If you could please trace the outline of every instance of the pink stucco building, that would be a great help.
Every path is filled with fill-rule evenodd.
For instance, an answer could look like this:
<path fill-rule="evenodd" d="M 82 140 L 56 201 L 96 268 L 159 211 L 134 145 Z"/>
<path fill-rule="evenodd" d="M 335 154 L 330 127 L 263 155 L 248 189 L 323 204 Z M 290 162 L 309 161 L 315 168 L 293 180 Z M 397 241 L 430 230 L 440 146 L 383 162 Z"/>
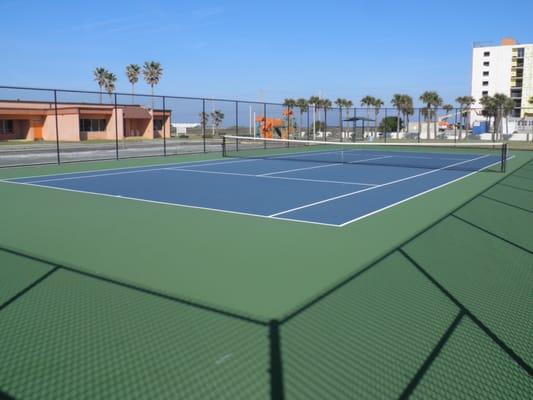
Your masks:
<path fill-rule="evenodd" d="M 154 110 L 137 105 L 118 105 L 115 111 L 114 105 L 74 104 L 57 104 L 57 122 L 60 141 L 108 140 L 116 139 L 117 133 L 119 139 L 136 136 L 149 139 L 166 137 L 170 137 L 170 111 Z M 46 102 L 9 101 L 0 101 L 0 140 L 18 139 L 31 141 L 38 140 L 56 140 L 56 114 L 54 104 Z"/>

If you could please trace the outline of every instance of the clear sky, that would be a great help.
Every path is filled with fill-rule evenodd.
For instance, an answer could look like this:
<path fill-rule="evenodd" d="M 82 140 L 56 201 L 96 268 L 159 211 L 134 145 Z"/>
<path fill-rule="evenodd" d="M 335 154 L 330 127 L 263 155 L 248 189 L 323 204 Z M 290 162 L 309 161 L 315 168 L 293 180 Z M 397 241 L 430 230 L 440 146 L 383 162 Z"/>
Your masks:
<path fill-rule="evenodd" d="M 40 1 L 0 0 L 0 47 L 2 54 L 0 65 L 0 85 L 12 85 L 97 90 L 97 85 L 92 79 L 92 70 L 101 65 L 118 75 L 117 90 L 127 92 L 131 90 L 124 74 L 125 65 L 153 59 L 162 63 L 165 74 L 156 90 L 157 94 L 234 98 L 254 100 L 279 101 L 286 97 L 306 97 L 319 93 L 331 99 L 346 97 L 358 102 L 366 94 L 380 97 L 388 104 L 393 93 L 404 92 L 416 98 L 425 90 L 437 90 L 447 103 L 460 95 L 469 94 L 471 48 L 474 41 L 499 41 L 502 36 L 511 36 L 523 43 L 533 43 L 533 0 L 440 1 L 384 0 L 358 1 L 338 0 L 320 1 L 214 1 L 116 0 L 64 1 L 54 0 Z M 145 83 L 139 83 L 137 92 L 150 92 Z"/>

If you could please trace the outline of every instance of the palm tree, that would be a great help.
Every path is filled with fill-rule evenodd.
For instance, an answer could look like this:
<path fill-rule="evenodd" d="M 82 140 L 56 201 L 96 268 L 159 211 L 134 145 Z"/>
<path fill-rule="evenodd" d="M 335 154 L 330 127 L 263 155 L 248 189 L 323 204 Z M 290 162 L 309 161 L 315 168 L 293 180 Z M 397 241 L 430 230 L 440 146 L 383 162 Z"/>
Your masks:
<path fill-rule="evenodd" d="M 373 96 L 367 95 L 361 99 L 360 103 L 362 107 L 366 107 L 367 113 L 367 118 L 370 119 L 370 107 L 373 107 L 374 103 L 376 99 Z"/>
<path fill-rule="evenodd" d="M 312 106 L 313 108 L 313 140 L 317 139 L 316 138 L 316 109 L 320 102 L 320 97 L 316 96 L 311 96 L 308 101 L 308 104 Z"/>
<path fill-rule="evenodd" d="M 138 82 L 138 78 L 141 68 L 139 65 L 135 64 L 131 64 L 127 66 L 126 67 L 126 75 L 128 80 L 132 87 L 132 103 L 134 103 L 134 97 L 135 93 L 134 89 L 134 85 Z"/>
<path fill-rule="evenodd" d="M 375 116 L 375 130 L 376 130 L 375 134 L 377 135 L 378 127 L 377 118 L 378 120 L 378 115 L 380 111 L 380 109 L 384 104 L 384 103 L 381 99 L 377 98 L 375 98 L 373 103 Z"/>
<path fill-rule="evenodd" d="M 343 109 L 346 105 L 347 101 L 347 99 L 341 98 L 337 98 L 334 103 L 336 104 L 339 109 L 339 127 L 343 126 L 342 125 L 343 115 Z M 343 133 L 341 130 L 340 134 L 341 142 Z"/>
<path fill-rule="evenodd" d="M 94 79 L 97 83 L 99 87 L 100 91 L 100 103 L 102 103 L 102 93 L 104 88 L 105 88 L 108 71 L 105 68 L 101 67 L 97 67 L 93 72 Z"/>
<path fill-rule="evenodd" d="M 503 118 L 506 118 L 506 124 L 507 122 L 507 116 L 511 113 L 514 108 L 514 103 L 511 98 L 504 94 L 500 93 L 496 93 L 493 97 L 495 104 L 496 108 L 495 127 L 495 133 L 498 140 L 502 134 L 502 122 Z"/>
<path fill-rule="evenodd" d="M 496 118 L 498 111 L 498 106 L 496 101 L 494 97 L 488 96 L 483 96 L 479 101 L 483 108 L 481 114 L 488 118 L 488 128 L 490 132 L 491 118 L 495 117 L 495 126 L 496 124 Z M 492 136 L 493 142 L 495 138 L 495 132 L 494 132 L 496 128 L 494 128 Z"/>
<path fill-rule="evenodd" d="M 325 98 L 324 99 L 320 99 L 319 104 L 319 108 L 322 108 L 324 111 L 324 115 L 325 119 L 324 124 L 324 138 L 326 141 L 327 137 L 327 120 L 326 116 L 327 110 L 331 108 L 332 107 L 332 103 L 329 99 Z"/>
<path fill-rule="evenodd" d="M 403 97 L 401 111 L 404 116 L 405 122 L 406 131 L 408 134 L 409 124 L 409 116 L 414 114 L 413 100 L 411 96 L 404 94 Z"/>
<path fill-rule="evenodd" d="M 465 137 L 466 139 L 468 129 L 467 124 L 468 114 L 471 107 L 477 101 L 471 96 L 458 96 L 455 100 L 460 106 L 460 120 L 459 141 L 462 137 L 462 131 L 463 125 L 465 128 Z"/>
<path fill-rule="evenodd" d="M 400 130 L 400 116 L 401 112 L 404 107 L 405 97 L 405 95 L 401 94 L 394 94 L 391 103 L 396 109 L 397 111 L 397 131 L 396 129 L 397 134 L 397 138 L 399 138 Z"/>
<path fill-rule="evenodd" d="M 442 99 L 437 92 L 433 91 L 426 91 L 420 96 L 420 100 L 426 105 L 425 110 L 426 111 L 422 110 L 426 120 L 427 126 L 427 138 L 430 139 L 430 127 L 429 125 L 434 116 L 436 116 L 436 108 L 442 104 Z M 436 117 L 435 120 L 435 139 L 437 134 L 436 125 Z"/>
<path fill-rule="evenodd" d="M 513 100 L 509 97 L 504 101 L 504 102 L 502 106 L 503 114 L 504 119 L 505 117 L 506 125 L 506 134 L 509 134 L 508 118 L 509 116 L 513 111 L 515 107 L 515 104 Z"/>
<path fill-rule="evenodd" d="M 309 108 L 308 101 L 304 98 L 300 98 L 296 100 L 296 107 L 298 107 L 300 112 L 300 136 L 302 136 L 303 118 L 303 114 L 304 112 L 308 112 Z M 307 131 L 307 135 L 309 138 L 309 134 Z"/>
<path fill-rule="evenodd" d="M 287 109 L 287 138 L 291 137 L 290 136 L 291 126 L 291 116 L 293 112 L 293 108 L 295 107 L 297 103 L 295 99 L 289 98 L 285 98 L 283 104 Z"/>
<path fill-rule="evenodd" d="M 445 111 L 446 118 L 443 117 L 444 120 L 448 120 L 449 119 L 449 115 L 450 113 L 453 109 L 454 108 L 453 105 L 446 103 L 448 104 L 444 104 L 442 107 Z"/>
<path fill-rule="evenodd" d="M 143 66 L 142 72 L 144 77 L 145 82 L 151 87 L 152 101 L 152 110 L 154 107 L 154 86 L 158 84 L 160 80 L 163 73 L 163 70 L 159 62 L 151 61 L 150 62 L 146 61 Z"/>
<path fill-rule="evenodd" d="M 105 84 L 104 86 L 106 90 L 110 97 L 111 98 L 112 98 L 112 94 L 115 88 L 115 84 L 117 80 L 117 78 L 115 74 L 110 72 L 107 72 L 105 78 Z"/>
<path fill-rule="evenodd" d="M 223 120 L 225 116 L 220 110 L 215 110 L 210 114 L 213 124 L 213 137 L 216 131 L 217 135 L 218 133 L 218 129 Z"/>

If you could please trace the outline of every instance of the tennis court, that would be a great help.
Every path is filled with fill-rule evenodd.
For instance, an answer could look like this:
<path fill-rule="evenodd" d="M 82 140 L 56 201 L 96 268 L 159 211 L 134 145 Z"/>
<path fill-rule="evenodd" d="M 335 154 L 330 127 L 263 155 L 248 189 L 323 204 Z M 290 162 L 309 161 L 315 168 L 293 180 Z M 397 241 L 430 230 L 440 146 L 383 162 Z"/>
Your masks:
<path fill-rule="evenodd" d="M 226 137 L 220 154 L 0 169 L 0 194 L 4 208 L 0 216 L 0 397 L 23 399 L 112 398 L 257 399 L 493 398 L 520 399 L 533 395 L 533 354 L 531 346 L 533 257 L 533 154 L 525 151 L 508 151 L 504 145 L 352 145 Z"/>
<path fill-rule="evenodd" d="M 204 162 L 68 174 L 18 178 L 6 182 L 52 188 L 141 201 L 243 214 L 251 216 L 321 224 L 341 227 L 358 220 L 491 167 L 503 171 L 507 153 L 502 144 L 466 146 L 398 146 L 385 144 L 368 146 L 349 143 L 324 143 L 226 137 L 224 154 L 230 158 L 222 161 Z"/>

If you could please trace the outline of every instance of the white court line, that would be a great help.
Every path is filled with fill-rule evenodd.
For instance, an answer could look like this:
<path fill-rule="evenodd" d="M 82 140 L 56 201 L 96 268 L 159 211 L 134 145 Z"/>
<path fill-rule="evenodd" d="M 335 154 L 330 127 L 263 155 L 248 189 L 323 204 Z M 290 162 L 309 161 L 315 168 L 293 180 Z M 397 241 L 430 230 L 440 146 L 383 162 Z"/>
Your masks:
<path fill-rule="evenodd" d="M 395 203 L 351 220 L 340 224 L 333 224 L 275 216 L 268 216 L 264 215 L 213 208 L 174 203 L 163 202 L 138 198 L 93 192 L 55 187 L 51 186 L 35 184 L 26 182 L 21 182 L 6 180 L 0 180 L 0 183 L 4 183 L 27 186 L 33 186 L 53 190 L 59 190 L 84 194 L 114 198 L 115 199 L 123 199 L 170 206 L 175 206 L 196 209 L 212 211 L 231 214 L 243 215 L 267 219 L 271 219 L 287 221 L 332 227 L 343 227 L 349 224 L 362 219 L 399 204 L 450 184 L 468 177 L 474 174 L 499 163 L 498 161 L 466 175 L 428 190 Z M 508 156 L 507 161 L 515 157 L 515 156 Z M 121 169 L 139 168 L 137 167 L 126 167 Z M 174 165 L 170 163 L 160 165 Z M 448 166 L 441 169 L 452 167 Z M 112 171 L 117 169 L 108 169 Z M 98 172 L 103 170 L 94 170 Z M 280 177 L 271 177 L 275 179 Z M 47 175 L 53 176 L 58 174 Z M 196 162 L 190 162 L 189 164 Z"/>
<path fill-rule="evenodd" d="M 415 178 L 433 173 L 449 168 L 469 162 L 475 161 L 484 158 L 491 156 L 489 155 L 485 155 L 476 158 L 449 165 L 441 168 L 428 171 L 396 180 L 382 184 L 372 187 L 363 189 L 345 194 L 333 197 L 312 203 L 297 207 L 291 209 L 269 215 L 272 217 L 274 217 L 314 206 L 342 198 L 348 197 L 360 193 L 379 188 Z"/>
<path fill-rule="evenodd" d="M 46 177 L 50 177 L 67 175 L 102 172 L 113 171 L 122 171 L 134 169 L 138 169 L 138 172 L 142 172 L 147 170 L 156 169 L 151 167 L 165 167 L 174 166 L 179 167 L 180 165 L 193 166 L 205 166 L 232 163 L 257 161 L 259 159 L 243 159 L 231 161 L 220 161 L 220 159 L 214 159 L 212 160 L 191 161 L 181 162 L 173 162 L 140 166 L 136 166 L 113 168 L 98 169 L 81 171 L 65 172 L 61 172 L 52 174 L 48 174 L 8 178 L 1 180 L 0 181 L 8 181 L 18 179 L 28 179 Z"/>
<path fill-rule="evenodd" d="M 265 175 L 259 174 L 261 175 L 239 173 L 227 172 L 216 171 L 202 170 L 198 170 L 182 168 L 166 168 L 166 170 L 175 171 L 180 171 L 197 173 L 214 174 L 219 175 L 242 176 L 256 178 L 276 179 L 311 182 L 320 183 L 345 184 L 349 185 L 370 186 L 376 186 L 377 184 L 362 183 L 358 182 L 342 181 L 331 180 L 311 179 L 291 177 L 284 177 Z M 340 165 L 339 163 L 334 165 Z"/>
<path fill-rule="evenodd" d="M 272 175 L 286 173 L 313 169 L 322 168 L 335 166 L 342 165 L 342 163 L 336 163 L 332 164 L 322 165 L 317 166 L 298 168 L 280 171 L 262 174 L 258 175 L 259 176 L 270 176 Z M 357 160 L 350 162 L 345 163 L 347 164 L 355 164 L 374 160 L 387 158 L 391 158 L 393 156 L 379 156 L 381 157 L 376 157 L 367 159 Z"/>
<path fill-rule="evenodd" d="M 173 168 L 166 166 L 168 167 L 163 167 L 147 169 L 141 169 L 130 171 L 123 171 L 107 173 L 97 174 L 99 173 L 94 174 L 75 176 L 62 177 L 58 178 L 43 179 L 33 180 L 25 183 L 38 183 L 69 180 L 88 178 L 102 177 L 127 174 L 160 171 L 172 169 L 182 169 L 178 167 Z M 198 165 L 193 165 L 194 167 L 199 166 L 205 166 L 223 164 L 235 163 L 251 161 L 256 161 L 258 160 L 247 159 L 243 160 L 230 161 L 223 163 L 202 164 Z M 15 181 L 18 179 L 26 179 L 29 177 L 24 177 L 22 178 L 9 178 L 13 180 L 2 180 L 8 182 Z M 54 176 L 61 176 L 67 174 L 57 174 Z M 78 174 L 82 174 L 85 172 L 78 172 Z M 174 164 L 166 164 L 171 166 Z M 94 172 L 99 172 L 98 170 Z M 38 178 L 39 176 L 34 177 Z"/>
<path fill-rule="evenodd" d="M 403 203 L 407 201 L 415 198 L 448 185 L 466 178 L 472 175 L 490 167 L 498 164 L 502 161 L 498 161 L 483 168 L 472 172 L 466 175 L 462 176 L 450 181 L 429 189 L 423 192 L 414 195 L 407 198 L 394 203 L 373 211 L 366 214 L 345 222 L 339 225 L 341 228 L 349 224 L 357 221 L 390 208 Z M 510 160 L 516 156 L 510 156 L 505 160 Z"/>
<path fill-rule="evenodd" d="M 180 203 L 173 203 L 132 197 L 87 191 L 63 188 L 36 184 L 23 182 L 9 181 L 0 181 L 0 182 L 9 184 L 27 186 L 32 186 L 41 188 L 85 194 L 106 197 L 116 199 L 123 199 L 169 206 L 174 206 L 195 209 L 213 211 L 224 213 L 248 216 L 274 220 L 284 220 L 310 224 L 333 227 L 340 227 L 340 225 L 304 220 L 293 220 L 286 218 L 279 218 L 266 215 L 235 211 L 230 210 L 206 207 L 189 205 Z"/>

